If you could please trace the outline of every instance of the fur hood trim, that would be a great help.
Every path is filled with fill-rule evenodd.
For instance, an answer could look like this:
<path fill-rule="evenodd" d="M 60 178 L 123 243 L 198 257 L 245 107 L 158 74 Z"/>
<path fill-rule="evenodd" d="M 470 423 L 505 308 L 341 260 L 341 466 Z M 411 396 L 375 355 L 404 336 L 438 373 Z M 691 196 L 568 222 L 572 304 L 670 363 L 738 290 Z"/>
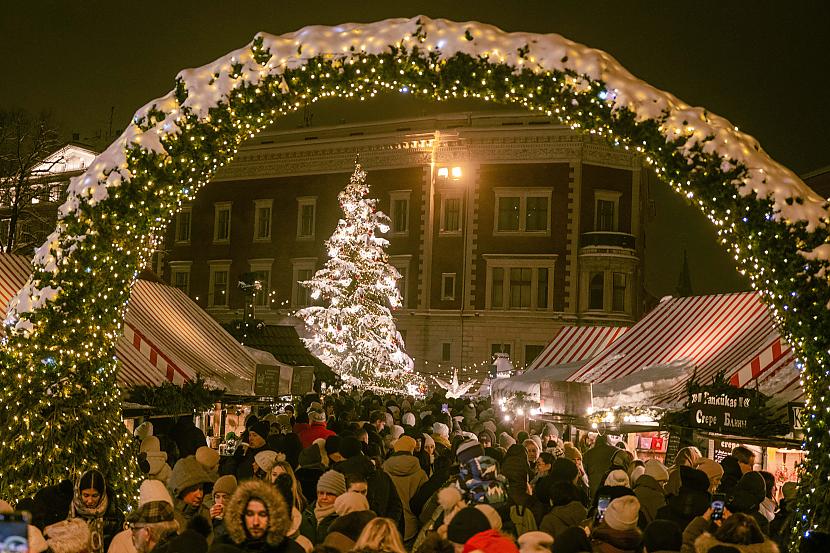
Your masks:
<path fill-rule="evenodd" d="M 728 544 L 720 541 L 709 532 L 705 532 L 699 536 L 695 542 L 695 551 L 698 553 L 706 553 L 713 547 L 717 545 L 724 545 L 734 547 L 738 549 L 743 553 L 779 553 L 779 549 L 775 543 L 767 538 L 761 543 L 746 545 Z"/>
<path fill-rule="evenodd" d="M 43 533 L 46 538 L 46 542 L 54 553 L 75 553 L 87 551 L 89 547 L 90 533 L 86 522 L 79 518 L 73 518 L 56 523 L 45 528 Z"/>
<path fill-rule="evenodd" d="M 259 480 L 248 480 L 240 483 L 225 508 L 225 524 L 229 535 L 236 544 L 240 544 L 249 539 L 244 526 L 244 511 L 249 501 L 255 499 L 262 501 L 268 510 L 269 518 L 269 525 L 266 540 L 269 545 L 277 546 L 288 533 L 292 523 L 285 501 L 279 492 L 274 486 Z"/>

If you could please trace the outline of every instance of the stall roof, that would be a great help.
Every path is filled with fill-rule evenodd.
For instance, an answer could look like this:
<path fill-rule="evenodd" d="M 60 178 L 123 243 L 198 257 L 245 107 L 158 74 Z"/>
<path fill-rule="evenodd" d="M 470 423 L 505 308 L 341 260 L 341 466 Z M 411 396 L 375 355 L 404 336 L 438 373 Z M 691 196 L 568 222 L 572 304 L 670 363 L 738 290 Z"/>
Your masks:
<path fill-rule="evenodd" d="M 116 346 L 116 355 L 121 363 L 118 379 L 121 386 L 158 385 L 166 381 L 178 383 L 195 380 L 198 374 L 211 386 L 226 389 L 228 393 L 243 395 L 251 393 L 256 360 L 208 314 L 180 290 L 161 283 L 138 279 L 134 284 L 124 324 L 124 334 Z M 9 300 L 25 283 L 31 273 L 31 264 L 25 257 L 0 253 L 0 305 L 8 305 Z"/>
<path fill-rule="evenodd" d="M 618 326 L 614 327 L 600 326 L 567 326 L 562 328 L 550 342 L 539 356 L 532 362 L 526 371 L 532 371 L 544 367 L 550 367 L 583 361 L 587 361 L 602 351 L 627 331 L 628 327 Z"/>
<path fill-rule="evenodd" d="M 723 370 L 732 384 L 741 387 L 754 387 L 757 383 L 761 390 L 781 401 L 797 401 L 803 398 L 792 349 L 781 339 L 769 311 L 756 292 L 663 299 L 655 309 L 607 348 L 571 375 L 568 380 L 601 383 L 629 376 L 645 369 L 663 366 L 685 366 L 695 371 L 699 380 L 705 382 Z M 680 382 L 655 398 L 655 404 L 674 403 L 685 394 L 685 383 Z"/>

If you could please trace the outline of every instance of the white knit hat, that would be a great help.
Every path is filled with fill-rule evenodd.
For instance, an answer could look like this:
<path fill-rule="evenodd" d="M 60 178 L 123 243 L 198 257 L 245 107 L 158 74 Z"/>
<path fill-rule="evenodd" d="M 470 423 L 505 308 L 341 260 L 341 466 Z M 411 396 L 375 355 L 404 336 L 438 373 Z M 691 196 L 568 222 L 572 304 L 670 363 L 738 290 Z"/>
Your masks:
<path fill-rule="evenodd" d="M 154 436 L 150 435 L 142 440 L 140 446 L 139 450 L 141 453 L 148 452 L 156 452 L 160 451 L 160 442 L 158 438 Z"/>
<path fill-rule="evenodd" d="M 448 439 L 449 437 L 449 429 L 447 425 L 443 423 L 439 422 L 435 422 L 433 425 L 433 433 L 444 437 Z"/>
<path fill-rule="evenodd" d="M 621 486 L 630 487 L 631 483 L 629 477 L 626 472 L 620 469 L 617 469 L 610 472 L 605 480 L 604 484 L 608 486 Z"/>
<path fill-rule="evenodd" d="M 604 520 L 610 528 L 620 531 L 633 530 L 637 528 L 639 519 L 640 503 L 635 496 L 626 495 L 615 499 L 610 502 L 605 512 Z"/>
<path fill-rule="evenodd" d="M 424 445 L 430 445 L 434 447 L 435 446 L 435 442 L 433 438 L 428 434 L 424 433 L 423 435 L 424 439 Z"/>
<path fill-rule="evenodd" d="M 398 425 L 394 425 L 391 430 L 391 436 L 392 436 L 394 440 L 396 440 L 401 437 L 404 433 L 404 429 L 402 426 Z"/>
<path fill-rule="evenodd" d="M 143 481 L 140 486 L 140 493 L 138 505 L 141 506 L 149 502 L 156 501 L 163 501 L 167 502 L 172 506 L 174 503 L 167 488 L 163 482 L 149 479 Z"/>
<path fill-rule="evenodd" d="M 645 467 L 637 465 L 632 468 L 630 476 L 630 480 L 632 485 L 636 483 L 640 476 L 644 475 L 645 471 Z"/>
<path fill-rule="evenodd" d="M 273 451 L 269 450 L 264 450 L 259 452 L 255 455 L 254 459 L 257 465 L 263 470 L 267 472 L 271 471 L 275 465 L 277 461 L 277 453 Z"/>
<path fill-rule="evenodd" d="M 143 440 L 150 436 L 152 436 L 154 431 L 152 423 L 149 421 L 145 421 L 135 428 L 134 435 L 137 439 Z"/>
<path fill-rule="evenodd" d="M 414 413 L 408 412 L 403 415 L 402 420 L 402 424 L 405 425 L 410 426 L 414 426 L 416 421 Z"/>
<path fill-rule="evenodd" d="M 552 550 L 554 539 L 550 534 L 540 531 L 532 531 L 521 534 L 518 538 L 520 553 L 542 553 L 549 552 Z"/>
<path fill-rule="evenodd" d="M 354 512 L 369 510 L 369 504 L 365 495 L 355 492 L 347 492 L 338 496 L 334 503 L 334 508 L 337 515 L 342 516 Z"/>

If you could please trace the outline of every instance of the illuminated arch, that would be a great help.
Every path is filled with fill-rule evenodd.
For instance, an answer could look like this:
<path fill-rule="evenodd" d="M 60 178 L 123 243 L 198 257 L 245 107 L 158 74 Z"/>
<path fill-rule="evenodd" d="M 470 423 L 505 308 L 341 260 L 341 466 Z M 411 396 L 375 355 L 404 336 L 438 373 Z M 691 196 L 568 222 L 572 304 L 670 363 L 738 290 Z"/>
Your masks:
<path fill-rule="evenodd" d="M 110 391 L 102 409 L 117 420 L 114 349 L 131 284 L 150 252 L 148 236 L 160 234 L 183 201 L 190 200 L 220 167 L 232 160 L 240 143 L 272 124 L 277 117 L 327 97 L 366 99 L 389 90 L 436 99 L 471 97 L 520 106 L 555 117 L 577 130 L 601 136 L 614 145 L 641 153 L 663 179 L 694 202 L 716 225 L 719 237 L 768 304 L 805 365 L 804 386 L 808 396 L 809 485 L 802 488 L 803 506 L 811 506 L 810 521 L 823 523 L 830 519 L 828 507 L 817 499 L 827 495 L 830 457 L 820 449 L 830 441 L 830 410 L 818 409 L 830 392 L 830 287 L 828 283 L 828 211 L 824 201 L 725 119 L 686 103 L 635 78 L 606 53 L 580 45 L 553 34 L 507 33 L 489 25 L 417 18 L 330 27 L 312 26 L 279 37 L 260 33 L 249 45 L 200 68 L 181 71 L 173 91 L 141 108 L 121 137 L 97 158 L 85 173 L 71 182 L 67 202 L 61 207 L 57 229 L 34 256 L 35 274 L 15 300 L 7 321 L 10 337 L 3 351 L 8 381 L 14 372 L 23 375 L 3 390 L 6 405 L 26 396 L 26 387 L 54 382 L 54 402 L 78 398 L 82 388 Z M 24 432 L 23 422 L 2 419 L 10 432 Z M 0 461 L 7 458 L 8 444 L 1 444 Z M 13 481 L 22 473 L 3 471 Z"/>

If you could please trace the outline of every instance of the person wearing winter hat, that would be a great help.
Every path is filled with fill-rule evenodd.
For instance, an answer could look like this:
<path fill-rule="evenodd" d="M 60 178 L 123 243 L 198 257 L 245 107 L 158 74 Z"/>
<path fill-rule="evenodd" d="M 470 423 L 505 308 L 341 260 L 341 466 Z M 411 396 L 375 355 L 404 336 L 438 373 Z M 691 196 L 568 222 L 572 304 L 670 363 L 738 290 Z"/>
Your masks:
<path fill-rule="evenodd" d="M 83 473 L 76 482 L 68 518 L 77 518 L 83 520 L 89 528 L 89 553 L 103 553 L 108 548 L 113 537 L 122 529 L 124 518 L 114 501 L 112 492 L 106 484 L 103 474 L 96 470 L 90 470 Z"/>
<path fill-rule="evenodd" d="M 213 504 L 210 508 L 209 512 L 214 530 L 214 537 L 227 532 L 226 528 L 223 523 L 225 506 L 239 484 L 234 475 L 224 475 L 215 481 L 213 488 Z"/>
<path fill-rule="evenodd" d="M 305 498 L 310 499 L 316 497 L 318 479 L 327 471 L 322 463 L 322 454 L 320 448 L 314 444 L 302 450 L 299 455 L 299 464 L 298 468 L 295 472 L 295 476 Z"/>
<path fill-rule="evenodd" d="M 316 500 L 310 503 L 303 514 L 303 521 L 300 532 L 314 544 L 322 543 L 328 532 L 328 527 L 338 516 L 335 510 L 335 502 L 338 497 L 346 492 L 346 486 L 344 474 L 333 470 L 329 470 L 321 475 L 316 486 Z"/>
<path fill-rule="evenodd" d="M 149 471 L 147 474 L 148 478 L 160 481 L 166 483 L 172 471 L 172 469 L 167 462 L 168 456 L 167 452 L 161 451 L 159 438 L 153 436 L 149 436 L 141 441 L 139 450 L 148 463 Z"/>
<path fill-rule="evenodd" d="M 334 503 L 335 511 L 339 517 L 355 512 L 369 510 L 369 504 L 366 496 L 360 493 L 347 491 L 337 497 Z"/>
<path fill-rule="evenodd" d="M 398 425 L 393 425 L 390 433 L 394 441 L 401 437 L 404 433 L 404 429 L 402 426 Z"/>
<path fill-rule="evenodd" d="M 308 427 L 297 433 L 304 448 L 312 444 L 316 440 L 321 438 L 324 440 L 330 436 L 336 435 L 335 433 L 327 428 L 325 412 L 322 409 L 310 408 L 308 412 L 309 419 L 309 423 Z"/>
<path fill-rule="evenodd" d="M 611 471 L 606 478 L 604 482 L 604 486 L 620 486 L 630 488 L 630 480 L 628 474 L 624 471 L 620 469 L 616 469 Z"/>
<path fill-rule="evenodd" d="M 523 447 L 525 448 L 527 457 L 528 463 L 532 471 L 536 470 L 535 469 L 536 462 L 541 451 L 540 442 L 538 444 L 536 440 L 527 439 L 522 442 Z"/>
<path fill-rule="evenodd" d="M 257 453 L 254 458 L 254 464 L 253 468 L 254 476 L 259 479 L 270 481 L 270 475 L 271 471 L 277 462 L 277 452 L 270 450 L 264 450 Z"/>
<path fill-rule="evenodd" d="M 403 509 L 404 531 L 404 540 L 408 542 L 416 536 L 419 526 L 419 521 L 411 510 L 410 501 L 420 487 L 427 482 L 428 478 L 419 461 L 412 453 L 415 448 L 415 440 L 408 436 L 403 436 L 394 443 L 394 452 L 383 464 L 383 470 L 389 475 L 398 493 Z"/>
<path fill-rule="evenodd" d="M 480 510 L 487 518 L 489 522 L 492 529 L 499 531 L 501 531 L 503 526 L 503 522 L 497 510 L 490 505 L 485 503 L 479 503 L 473 506 Z"/>
<path fill-rule="evenodd" d="M 693 467 L 706 473 L 710 483 L 709 490 L 710 493 L 715 493 L 719 486 L 724 473 L 723 465 L 711 459 L 704 457 L 699 458 Z"/>
<path fill-rule="evenodd" d="M 324 546 L 334 548 L 340 553 L 348 553 L 354 549 L 355 543 L 368 523 L 378 516 L 374 512 L 370 510 L 358 511 L 339 517 L 330 525 L 328 533 L 323 543 Z"/>
<path fill-rule="evenodd" d="M 727 497 L 726 507 L 733 513 L 744 513 L 753 517 L 765 535 L 769 533 L 769 521 L 760 511 L 760 506 L 766 496 L 766 484 L 761 474 L 753 471 L 745 473 L 729 495 Z"/>
<path fill-rule="evenodd" d="M 143 504 L 126 519 L 130 529 L 132 541 L 138 553 L 148 553 L 154 549 L 167 550 L 170 542 L 177 536 L 178 524 L 175 520 L 172 505 L 166 501 L 151 501 Z M 204 551 L 207 551 L 207 543 L 204 539 Z"/>
<path fill-rule="evenodd" d="M 597 550 L 602 551 L 609 549 L 634 552 L 640 550 L 642 535 L 638 527 L 640 504 L 635 496 L 626 495 L 612 500 L 609 504 L 602 520 L 591 532 L 591 540 Z"/>
<path fill-rule="evenodd" d="M 168 490 L 162 482 L 151 479 L 147 479 L 140 484 L 138 506 L 139 508 L 148 503 L 161 501 L 169 503 L 172 514 L 173 501 Z M 133 542 L 133 532 L 128 528 L 120 532 L 114 536 L 106 553 L 136 553 L 136 548 Z M 175 524 L 174 533 L 178 528 L 178 523 Z"/>
<path fill-rule="evenodd" d="M 498 446 L 507 451 L 511 446 L 516 444 L 516 440 L 512 436 L 506 432 L 502 432 L 499 436 L 498 441 Z"/>
<path fill-rule="evenodd" d="M 473 507 L 467 507 L 460 510 L 451 520 L 447 528 L 447 538 L 455 547 L 456 553 L 463 551 L 464 546 L 472 537 L 481 532 L 491 530 L 491 526 L 485 514 Z"/>
<path fill-rule="evenodd" d="M 414 413 L 410 412 L 406 412 L 402 417 L 402 425 L 405 427 L 409 426 L 414 428 L 416 420 Z"/>
<path fill-rule="evenodd" d="M 259 480 L 249 480 L 239 484 L 234 493 L 225 506 L 225 523 L 228 534 L 215 540 L 214 544 L 232 545 L 244 551 L 268 553 L 304 553 L 304 549 L 294 540 L 286 538 L 291 526 L 291 518 L 285 501 L 277 488 L 269 483 Z"/>
<path fill-rule="evenodd" d="M 444 448 L 438 453 L 440 454 L 451 451 L 451 444 L 449 440 L 449 427 L 445 424 L 441 422 L 435 422 L 433 425 L 433 432 L 432 437 L 436 443 L 436 447 Z"/>
<path fill-rule="evenodd" d="M 201 516 L 207 520 L 210 520 L 209 508 L 204 502 L 206 484 L 212 484 L 216 479 L 207 472 L 193 455 L 179 460 L 174 467 L 167 484 L 174 502 L 174 513 L 180 527 L 180 531 L 184 531 L 190 521 L 197 516 Z"/>
<path fill-rule="evenodd" d="M 694 518 L 700 516 L 709 508 L 711 501 L 711 496 L 708 491 L 709 480 L 704 472 L 687 466 L 679 466 L 677 472 L 681 484 L 676 495 L 666 495 L 666 505 L 658 509 L 655 518 L 674 521 L 680 527 L 685 529 Z"/>
<path fill-rule="evenodd" d="M 663 488 L 664 483 L 668 480 L 668 471 L 660 461 L 655 459 L 650 459 L 645 463 L 644 472 L 637 480 L 633 488 L 635 494 L 640 502 L 642 512 L 646 522 L 651 522 L 657 518 L 657 511 L 666 504 L 665 494 Z"/>
<path fill-rule="evenodd" d="M 253 421 L 248 429 L 248 447 L 238 447 L 234 455 L 232 462 L 226 471 L 223 465 L 223 472 L 236 475 L 238 481 L 253 478 L 253 469 L 254 459 L 257 453 L 269 449 L 266 441 L 270 432 L 270 425 L 265 421 L 259 421 L 252 417 Z"/>
<path fill-rule="evenodd" d="M 421 467 L 425 472 L 429 479 L 434 473 L 435 458 L 436 445 L 434 439 L 427 433 L 422 434 L 422 445 L 421 449 L 417 454 Z"/>
<path fill-rule="evenodd" d="M 333 466 L 334 464 L 344 460 L 345 458 L 340 451 L 342 443 L 342 438 L 338 435 L 333 435 L 326 438 L 325 443 L 324 450 L 329 459 L 329 466 Z"/>
<path fill-rule="evenodd" d="M 643 533 L 643 545 L 646 553 L 672 553 L 681 551 L 683 539 L 683 534 L 680 528 L 674 522 L 658 519 L 648 524 Z"/>
<path fill-rule="evenodd" d="M 630 482 L 633 488 L 640 477 L 645 473 L 645 469 L 643 465 L 632 465 L 631 469 L 630 467 L 629 478 Z"/>
<path fill-rule="evenodd" d="M 471 553 L 475 552 L 490 553 L 519 553 L 519 550 L 513 540 L 506 536 L 502 535 L 499 531 L 491 529 L 477 534 L 470 538 L 462 550 L 462 553 Z"/>
<path fill-rule="evenodd" d="M 466 464 L 476 458 L 484 455 L 484 450 L 480 444 L 476 439 L 466 439 L 457 446 L 456 453 L 456 457 L 461 465 Z"/>
<path fill-rule="evenodd" d="M 550 506 L 552 498 L 551 491 L 552 486 L 559 482 L 566 482 L 575 485 L 579 491 L 579 500 L 584 506 L 588 504 L 587 492 L 583 489 L 579 471 L 576 465 L 568 459 L 563 457 L 552 460 L 548 474 L 539 479 L 534 487 L 533 494 L 546 506 Z"/>
<path fill-rule="evenodd" d="M 152 422 L 146 421 L 136 427 L 133 434 L 139 441 L 142 441 L 149 437 L 154 435 L 154 430 Z"/>

